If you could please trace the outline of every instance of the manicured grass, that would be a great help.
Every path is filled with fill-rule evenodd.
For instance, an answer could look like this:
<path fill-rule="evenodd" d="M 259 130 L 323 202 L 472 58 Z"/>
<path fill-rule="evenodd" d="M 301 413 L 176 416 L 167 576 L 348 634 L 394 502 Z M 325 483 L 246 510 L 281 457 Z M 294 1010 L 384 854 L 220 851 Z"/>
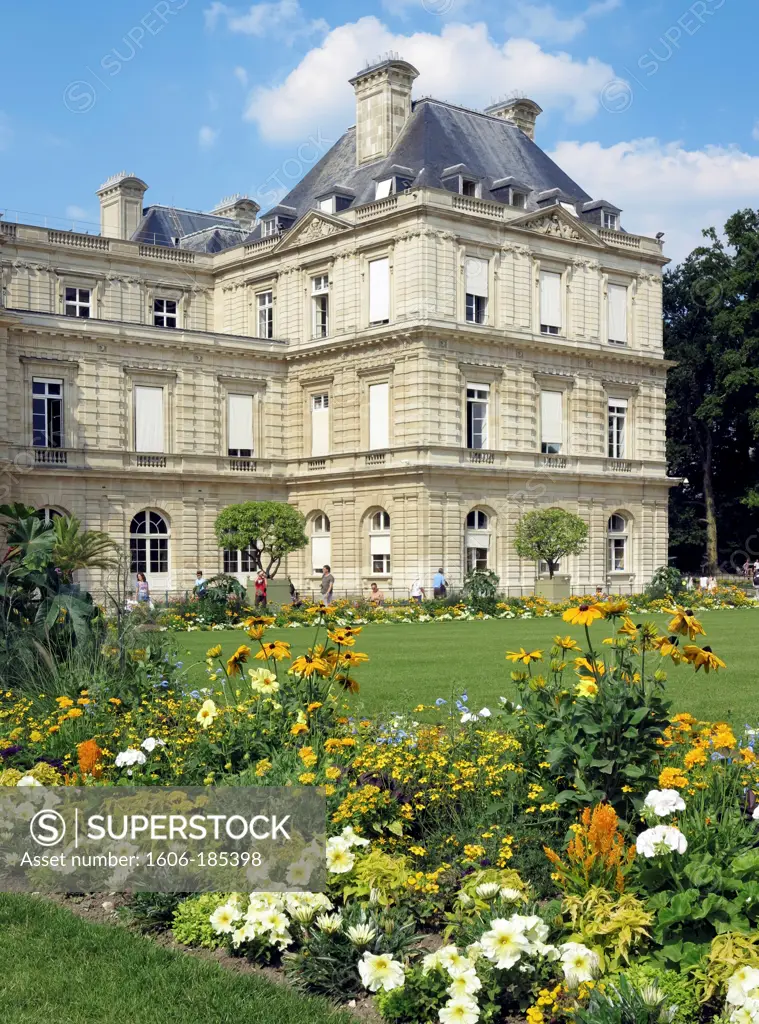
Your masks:
<path fill-rule="evenodd" d="M 43 899 L 27 896 L 0 894 L 0 958 L 3 966 L 0 982 L 0 1013 L 3 1020 L 18 1024 L 228 1024 L 349 1024 L 355 1018 L 334 1010 L 321 1000 L 303 997 L 259 977 L 232 972 L 189 955 L 162 948 L 150 940 L 117 927 L 92 924 Z"/>
<path fill-rule="evenodd" d="M 355 649 L 368 653 L 370 661 L 353 671 L 362 688 L 357 701 L 369 714 L 384 710 L 402 710 L 467 691 L 471 708 L 496 707 L 499 695 L 513 696 L 515 691 L 509 675 L 513 666 L 505 660 L 505 650 L 540 648 L 547 652 L 554 634 L 572 634 L 582 643 L 584 631 L 570 628 L 559 618 L 522 619 L 365 626 Z M 732 721 L 736 726 L 759 721 L 759 613 L 755 608 L 706 612 L 699 616 L 708 635 L 700 640 L 711 645 L 727 664 L 727 670 L 707 675 L 687 665 L 676 667 L 667 659 L 664 665 L 669 675 L 668 691 L 676 711 L 688 711 L 703 719 Z M 203 685 L 207 679 L 203 660 L 206 649 L 221 642 L 226 657 L 246 638 L 243 631 L 176 633 L 176 642 L 195 685 Z M 313 629 L 273 629 L 270 636 L 288 640 L 297 654 L 313 643 Z M 599 640 L 611 631 L 604 623 L 593 626 L 591 634 Z M 662 629 L 666 628 L 667 616 L 635 616 L 636 623 L 646 617 L 655 619 Z"/>

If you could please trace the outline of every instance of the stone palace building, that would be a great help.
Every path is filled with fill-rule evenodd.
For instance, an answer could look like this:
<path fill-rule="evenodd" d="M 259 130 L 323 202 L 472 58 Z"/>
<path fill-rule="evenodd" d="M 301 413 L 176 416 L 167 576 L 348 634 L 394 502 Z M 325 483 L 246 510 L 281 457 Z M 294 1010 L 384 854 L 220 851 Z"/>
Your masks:
<path fill-rule="evenodd" d="M 132 569 L 146 571 L 154 595 L 191 588 L 197 567 L 208 577 L 223 569 L 247 578 L 247 554 L 219 551 L 212 528 L 217 513 L 230 503 L 262 499 L 289 501 L 305 514 L 310 546 L 289 558 L 287 572 L 302 591 L 313 590 L 322 563 L 331 563 L 339 594 L 365 592 L 374 579 L 386 593 L 405 594 L 417 574 L 427 586 L 441 565 L 455 587 L 473 567 L 490 567 L 512 593 L 529 591 L 542 567 L 519 560 L 513 549 L 514 524 L 527 509 L 561 505 L 589 523 L 588 548 L 564 566 L 575 587 L 640 588 L 667 559 L 667 479 L 665 465 L 665 362 L 662 352 L 662 243 L 624 230 L 619 208 L 576 185 L 533 141 L 540 106 L 528 99 L 511 100 L 479 112 L 429 98 L 411 101 L 416 68 L 392 55 L 355 76 L 356 122 L 276 207 L 262 214 L 254 201 L 235 195 L 208 213 L 144 203 L 147 185 L 133 174 L 117 174 L 100 188 L 101 234 L 91 235 L 0 221 L 0 501 L 22 500 L 51 515 L 71 512 L 131 550 Z"/>

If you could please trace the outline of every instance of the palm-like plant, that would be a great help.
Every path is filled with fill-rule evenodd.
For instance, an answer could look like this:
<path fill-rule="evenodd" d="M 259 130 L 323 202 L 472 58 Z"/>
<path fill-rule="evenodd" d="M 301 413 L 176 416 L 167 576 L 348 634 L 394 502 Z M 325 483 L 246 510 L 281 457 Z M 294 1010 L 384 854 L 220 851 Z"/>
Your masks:
<path fill-rule="evenodd" d="M 82 530 L 81 523 L 76 516 L 60 516 L 53 519 L 52 530 L 54 535 L 52 552 L 54 563 L 68 581 L 75 570 L 96 568 L 107 569 L 113 567 L 116 557 L 116 546 L 107 534 L 99 531 Z"/>

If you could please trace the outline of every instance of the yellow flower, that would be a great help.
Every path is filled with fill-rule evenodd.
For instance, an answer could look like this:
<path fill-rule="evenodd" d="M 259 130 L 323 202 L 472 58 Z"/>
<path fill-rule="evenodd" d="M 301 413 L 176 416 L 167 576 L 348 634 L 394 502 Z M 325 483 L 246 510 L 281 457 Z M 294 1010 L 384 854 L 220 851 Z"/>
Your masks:
<path fill-rule="evenodd" d="M 733 749 L 738 745 L 734 734 L 730 727 L 725 723 L 716 723 L 713 729 L 711 738 L 715 748 L 720 749 Z"/>
<path fill-rule="evenodd" d="M 720 668 L 726 668 L 726 663 L 713 653 L 711 647 L 707 646 L 702 648 L 694 644 L 692 645 L 686 645 L 683 650 L 682 656 L 684 660 L 694 665 L 696 672 L 702 667 L 707 675 L 711 669 L 716 671 Z"/>
<path fill-rule="evenodd" d="M 206 651 L 206 657 L 214 659 L 220 657 L 222 653 L 222 645 L 217 645 L 210 648 Z"/>
<path fill-rule="evenodd" d="M 669 632 L 688 636 L 691 640 L 695 640 L 698 634 L 705 635 L 705 631 L 700 623 L 693 615 L 692 611 L 685 609 L 676 604 L 675 608 L 663 609 L 664 612 L 673 616 L 668 626 Z"/>
<path fill-rule="evenodd" d="M 576 640 L 569 636 L 562 637 L 557 635 L 553 639 L 554 645 L 560 648 L 564 651 L 569 651 L 580 650 L 580 647 Z"/>
<path fill-rule="evenodd" d="M 326 796 L 332 796 L 336 792 L 335 785 L 328 784 L 324 787 Z"/>
<path fill-rule="evenodd" d="M 251 653 L 251 649 L 246 645 L 240 645 L 231 657 L 227 661 L 227 672 L 229 676 L 234 676 L 241 675 L 241 665 L 246 662 Z"/>
<path fill-rule="evenodd" d="M 296 736 L 302 733 L 308 732 L 308 726 L 303 723 L 298 722 L 293 725 L 290 730 L 291 735 Z"/>
<path fill-rule="evenodd" d="M 618 630 L 618 634 L 630 636 L 632 638 L 637 638 L 638 628 L 632 620 L 628 617 L 624 617 L 622 625 Z"/>
<path fill-rule="evenodd" d="M 67 713 L 66 717 L 72 719 L 77 718 L 83 715 L 83 710 L 79 707 L 72 707 Z"/>
<path fill-rule="evenodd" d="M 673 767 L 666 767 L 660 773 L 658 782 L 661 789 L 680 789 L 685 787 L 688 783 L 687 779 L 680 769 Z"/>
<path fill-rule="evenodd" d="M 255 773 L 257 777 L 264 777 L 272 768 L 272 762 L 267 759 L 262 759 L 257 762 Z"/>
<path fill-rule="evenodd" d="M 597 682 L 592 677 L 580 677 L 580 683 L 576 686 L 575 691 L 578 696 L 594 699 L 597 695 L 599 690 Z"/>
<path fill-rule="evenodd" d="M 326 769 L 325 774 L 326 778 L 330 780 L 336 780 L 340 778 L 341 774 L 340 769 L 335 766 L 331 766 Z"/>
<path fill-rule="evenodd" d="M 109 699 L 108 703 L 110 703 L 114 705 L 115 706 L 121 705 L 122 701 L 118 698 L 114 697 Z"/>
<path fill-rule="evenodd" d="M 684 766 L 687 771 L 696 766 L 706 764 L 708 759 L 706 751 L 700 747 L 696 747 L 687 752 L 684 758 Z"/>
<path fill-rule="evenodd" d="M 683 658 L 682 654 L 679 649 L 679 642 L 676 636 L 661 636 L 656 638 L 653 642 L 654 649 L 658 650 L 662 657 L 670 657 L 676 664 L 681 662 Z"/>
<path fill-rule="evenodd" d="M 293 663 L 289 672 L 294 673 L 307 678 L 315 674 L 323 676 L 329 673 L 329 665 L 323 658 L 307 654 L 297 657 Z"/>
<path fill-rule="evenodd" d="M 615 600 L 609 600 L 601 604 L 600 606 L 607 618 L 613 618 L 619 615 L 621 615 L 628 610 L 629 606 L 628 602 L 620 598 Z"/>
<path fill-rule="evenodd" d="M 61 709 L 70 707 L 75 703 L 72 699 L 67 696 L 61 696 L 56 698 L 57 703 Z"/>
<path fill-rule="evenodd" d="M 574 659 L 574 665 L 577 670 L 584 669 L 589 672 L 601 675 L 605 674 L 605 667 L 603 661 L 596 661 L 593 663 L 585 657 L 579 657 Z"/>
<path fill-rule="evenodd" d="M 306 785 L 311 785 L 315 782 L 316 778 L 315 774 L 311 772 L 307 772 L 299 775 L 298 779 L 301 784 Z"/>
<path fill-rule="evenodd" d="M 207 729 L 218 715 L 218 710 L 213 700 L 207 699 L 203 704 L 196 717 L 196 721 L 201 725 L 203 729 Z"/>
<path fill-rule="evenodd" d="M 578 606 L 571 608 L 564 612 L 562 618 L 571 625 L 584 626 L 591 625 L 596 619 L 600 619 L 604 617 L 604 611 L 596 604 L 582 604 Z"/>
<path fill-rule="evenodd" d="M 283 641 L 275 640 L 277 641 L 268 641 L 261 644 L 261 650 L 255 654 L 255 658 L 259 660 L 265 660 L 272 658 L 278 661 L 291 658 L 290 648 L 290 644 Z"/>
<path fill-rule="evenodd" d="M 29 738 L 31 742 L 36 743 L 42 742 L 44 736 L 37 730 L 32 730 L 30 733 Z"/>
<path fill-rule="evenodd" d="M 506 655 L 506 659 L 514 663 L 520 662 L 527 666 L 534 661 L 539 661 L 543 659 L 543 653 L 539 650 L 528 652 L 522 647 L 518 652 L 507 651 Z"/>
<path fill-rule="evenodd" d="M 349 667 L 369 660 L 369 656 L 365 653 L 350 650 L 341 652 L 339 660 L 340 665 L 344 667 Z"/>
<path fill-rule="evenodd" d="M 344 629 L 337 629 L 335 630 L 329 630 L 327 634 L 329 639 L 334 643 L 340 646 L 353 646 L 355 643 L 355 638 L 352 631 Z"/>
<path fill-rule="evenodd" d="M 416 856 L 425 856 L 427 852 L 424 847 L 416 845 L 409 847 L 409 852 Z"/>
<path fill-rule="evenodd" d="M 307 707 L 306 712 L 309 714 L 317 710 L 323 706 L 321 702 L 316 701 L 311 703 Z"/>

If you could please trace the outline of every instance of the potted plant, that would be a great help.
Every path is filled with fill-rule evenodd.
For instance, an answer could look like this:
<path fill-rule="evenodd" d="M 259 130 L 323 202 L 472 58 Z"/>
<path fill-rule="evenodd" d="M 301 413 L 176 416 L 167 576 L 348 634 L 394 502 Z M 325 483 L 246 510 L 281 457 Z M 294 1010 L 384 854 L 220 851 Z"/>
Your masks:
<path fill-rule="evenodd" d="M 267 578 L 267 603 L 276 606 L 290 602 L 290 581 L 286 578 L 274 579 L 286 554 L 302 549 L 307 543 L 304 517 L 298 510 L 283 502 L 264 501 L 260 502 L 246 502 L 229 506 L 218 515 L 215 524 L 215 532 L 220 548 L 248 551 L 251 562 L 251 577 L 263 570 Z M 254 582 L 249 578 L 247 602 L 252 605 L 255 599 Z"/>
<path fill-rule="evenodd" d="M 570 575 L 557 573 L 561 560 L 566 556 L 579 554 L 587 544 L 588 526 L 580 517 L 561 508 L 551 508 L 528 512 L 522 516 L 517 524 L 514 545 L 517 554 L 538 564 L 545 563 L 548 571 L 548 579 L 538 574 L 535 581 L 535 593 L 554 601 L 559 601 L 570 597 Z"/>

